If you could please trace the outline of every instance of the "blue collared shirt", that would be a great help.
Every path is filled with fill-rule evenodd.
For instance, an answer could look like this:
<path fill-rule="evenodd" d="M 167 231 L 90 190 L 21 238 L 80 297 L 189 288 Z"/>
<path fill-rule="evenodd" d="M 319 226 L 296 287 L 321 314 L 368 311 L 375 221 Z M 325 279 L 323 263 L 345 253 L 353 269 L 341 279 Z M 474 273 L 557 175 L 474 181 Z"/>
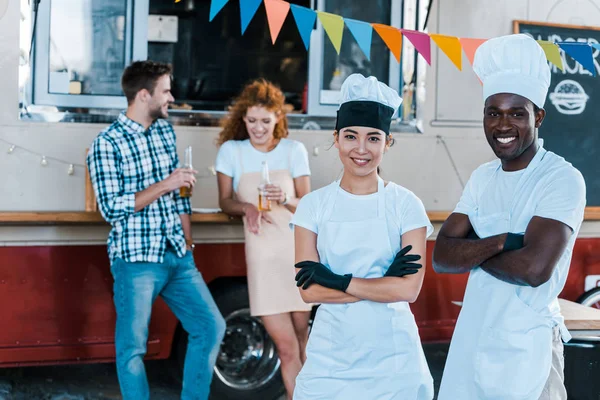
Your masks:
<path fill-rule="evenodd" d="M 162 262 L 169 242 L 181 257 L 186 253 L 186 243 L 179 214 L 191 214 L 191 206 L 189 198 L 180 198 L 178 190 L 165 194 L 138 212 L 134 212 L 135 204 L 135 194 L 165 179 L 180 165 L 176 149 L 176 136 L 172 126 L 166 120 L 158 119 L 146 130 L 143 126 L 121 113 L 116 121 L 96 137 L 87 156 L 87 164 L 101 214 L 112 226 L 108 241 L 108 251 L 111 262 L 116 258 L 120 258 L 127 262 Z"/>

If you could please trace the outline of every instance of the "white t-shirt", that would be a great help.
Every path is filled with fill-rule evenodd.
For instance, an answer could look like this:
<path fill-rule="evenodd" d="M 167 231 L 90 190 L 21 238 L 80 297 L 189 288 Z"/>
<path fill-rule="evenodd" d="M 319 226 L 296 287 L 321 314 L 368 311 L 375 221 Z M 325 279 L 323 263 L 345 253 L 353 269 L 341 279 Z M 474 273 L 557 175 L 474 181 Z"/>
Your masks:
<path fill-rule="evenodd" d="M 512 233 L 524 233 L 528 222 L 535 216 L 557 220 L 569 226 L 575 234 L 572 238 L 573 243 L 582 221 L 586 200 L 586 191 L 584 179 L 580 172 L 562 158 L 553 153 L 548 151 L 539 165 L 520 192 L 516 193 L 517 186 L 526 169 L 514 172 L 502 171 L 499 159 L 482 165 L 473 172 L 454 211 L 472 217 L 476 215 L 483 216 L 497 214 L 503 212 L 510 213 L 514 219 L 518 217 L 517 225 L 521 228 Z M 518 200 L 526 206 L 511 208 L 516 196 L 524 200 Z M 522 225 L 521 220 L 527 223 Z"/>
<path fill-rule="evenodd" d="M 427 227 L 427 237 L 433 233 L 433 227 L 429 220 L 422 202 L 416 195 L 409 190 L 390 181 L 385 188 L 387 225 L 394 254 L 401 250 L 401 236 L 407 232 L 423 227 Z M 378 202 L 376 193 L 368 195 L 354 195 L 343 190 L 339 190 L 330 220 L 340 222 L 359 221 L 377 217 Z M 331 191 L 331 186 L 338 186 L 340 182 L 336 181 L 329 185 L 305 195 L 300 201 L 289 226 L 297 225 L 318 234 L 319 230 L 319 224 L 324 222 L 321 217 L 326 208 L 326 201 L 334 201 L 326 194 Z"/>
<path fill-rule="evenodd" d="M 515 172 L 504 172 L 498 159 L 482 165 L 474 171 L 466 185 L 460 200 L 454 212 L 468 215 L 472 224 L 476 221 L 487 224 L 493 224 L 504 233 L 508 232 L 524 234 L 531 219 L 536 216 L 560 221 L 571 228 L 573 233 L 563 254 L 557 263 L 549 281 L 536 288 L 525 286 L 516 286 L 516 292 L 520 299 L 535 310 L 541 311 L 547 309 L 552 313 L 556 322 L 562 323 L 562 319 L 556 299 L 564 287 L 569 269 L 573 247 L 582 223 L 586 201 L 586 191 L 584 179 L 580 172 L 560 156 L 548 150 L 534 170 L 528 171 L 530 167 L 524 170 Z M 478 274 L 479 279 L 496 279 L 486 274 Z M 526 180 L 518 188 L 521 177 Z M 546 151 L 540 146 L 539 152 Z M 497 280 L 499 285 L 505 284 Z"/>
<path fill-rule="evenodd" d="M 283 138 L 274 149 L 266 153 L 260 151 L 254 148 L 248 139 L 241 141 L 231 140 L 224 143 L 219 149 L 216 160 L 215 167 L 216 171 L 233 178 L 233 185 L 234 191 L 237 191 L 240 177 L 242 173 L 260 172 L 262 169 L 262 162 L 266 160 L 270 171 L 288 169 L 293 178 L 310 175 L 310 170 L 307 151 L 304 145 L 298 141 Z"/>

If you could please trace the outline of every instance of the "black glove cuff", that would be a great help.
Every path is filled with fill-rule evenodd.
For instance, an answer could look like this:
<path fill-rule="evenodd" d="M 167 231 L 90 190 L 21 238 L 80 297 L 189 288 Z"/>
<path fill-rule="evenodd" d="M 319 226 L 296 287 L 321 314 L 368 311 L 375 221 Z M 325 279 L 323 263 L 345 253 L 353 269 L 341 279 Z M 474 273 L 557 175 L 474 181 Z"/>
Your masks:
<path fill-rule="evenodd" d="M 342 276 L 346 278 L 348 278 L 342 283 L 341 290 L 345 293 L 349 285 L 351 280 L 352 280 L 352 274 L 346 274 Z"/>
<path fill-rule="evenodd" d="M 524 239 L 524 235 L 511 233 L 508 233 L 502 251 L 510 251 L 519 249 L 523 247 Z"/>

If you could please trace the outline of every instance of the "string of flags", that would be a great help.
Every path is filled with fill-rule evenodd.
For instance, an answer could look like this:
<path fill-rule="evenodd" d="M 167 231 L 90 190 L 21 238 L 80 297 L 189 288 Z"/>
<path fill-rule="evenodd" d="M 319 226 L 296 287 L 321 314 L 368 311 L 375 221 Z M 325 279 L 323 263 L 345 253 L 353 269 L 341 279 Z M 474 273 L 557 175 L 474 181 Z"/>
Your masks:
<path fill-rule="evenodd" d="M 317 20 L 321 23 L 326 34 L 338 54 L 340 53 L 344 27 L 348 29 L 367 59 L 371 59 L 371 43 L 374 30 L 382 39 L 397 61 L 400 62 L 403 38 L 408 40 L 427 63 L 431 65 L 431 41 L 445 54 L 458 70 L 462 70 L 462 52 L 464 52 L 470 64 L 472 65 L 477 48 L 488 39 L 462 38 L 446 35 L 421 32 L 347 18 L 334 14 L 321 11 L 317 11 L 281 0 L 240 0 L 241 32 L 242 36 L 262 3 L 264 3 L 272 43 L 275 43 L 289 12 L 291 12 L 304 45 L 307 51 L 310 44 L 310 37 Z M 538 40 L 549 62 L 564 71 L 563 59 L 559 50 L 562 50 L 596 77 L 593 53 L 594 48 L 600 50 L 600 44 L 573 42 L 554 42 Z M 211 0 L 209 21 L 210 23 L 230 0 Z M 182 0 L 175 0 L 176 4 Z"/>

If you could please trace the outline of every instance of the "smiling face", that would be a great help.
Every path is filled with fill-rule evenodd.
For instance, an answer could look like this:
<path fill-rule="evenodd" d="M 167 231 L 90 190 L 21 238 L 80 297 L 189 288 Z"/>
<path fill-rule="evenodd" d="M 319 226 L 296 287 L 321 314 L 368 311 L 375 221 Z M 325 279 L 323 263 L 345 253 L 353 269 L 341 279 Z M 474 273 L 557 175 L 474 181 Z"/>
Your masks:
<path fill-rule="evenodd" d="M 335 134 L 335 146 L 339 151 L 339 157 L 344 167 L 344 171 L 355 176 L 367 176 L 377 171 L 377 168 L 380 164 L 384 153 L 391 144 L 391 138 L 385 134 L 382 130 L 366 127 L 351 126 L 342 128 L 339 133 Z"/>
<path fill-rule="evenodd" d="M 174 99 L 171 93 L 171 79 L 169 75 L 162 75 L 157 81 L 155 89 L 150 95 L 147 102 L 148 106 L 148 113 L 153 121 L 159 118 L 168 119 L 168 110 L 169 106 L 174 100 Z"/>
<path fill-rule="evenodd" d="M 543 121 L 545 114 L 544 109 L 537 109 L 531 101 L 524 97 L 514 94 L 500 93 L 488 97 L 485 103 L 483 123 L 487 141 L 498 158 L 502 160 L 503 164 L 511 162 L 516 163 L 526 160 L 526 166 L 537 150 L 537 146 L 532 146 L 537 138 L 537 130 Z"/>
<path fill-rule="evenodd" d="M 246 127 L 251 143 L 256 147 L 268 146 L 275 139 L 273 134 L 278 120 L 276 113 L 262 106 L 253 106 L 248 108 L 246 114 L 243 119 L 245 123 Z"/>

